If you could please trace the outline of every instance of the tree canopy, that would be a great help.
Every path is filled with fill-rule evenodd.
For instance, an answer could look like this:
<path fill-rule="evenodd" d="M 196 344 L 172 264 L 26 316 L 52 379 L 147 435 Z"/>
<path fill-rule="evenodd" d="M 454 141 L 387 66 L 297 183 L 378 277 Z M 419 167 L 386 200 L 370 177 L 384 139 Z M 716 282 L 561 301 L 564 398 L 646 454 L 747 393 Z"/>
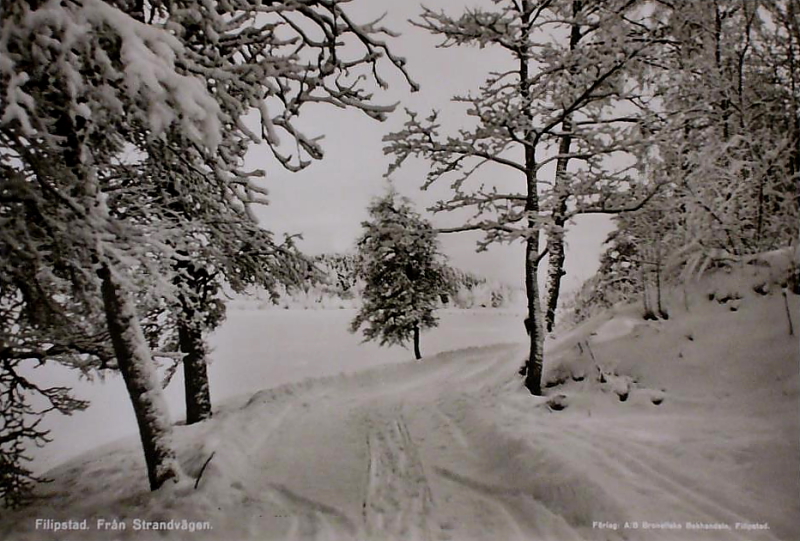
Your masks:
<path fill-rule="evenodd" d="M 157 331 L 165 313 L 196 334 L 220 321 L 212 299 L 214 286 L 224 282 L 237 289 L 255 281 L 270 288 L 303 280 L 309 267 L 291 244 L 273 242 L 271 234 L 258 228 L 251 206 L 266 202 L 267 191 L 257 182 L 266 172 L 244 170 L 244 156 L 251 144 L 263 144 L 280 166 L 296 171 L 324 154 L 318 140 L 295 125 L 306 104 L 315 103 L 358 110 L 379 121 L 393 107 L 376 102 L 373 90 L 387 87 L 381 73 L 384 67 L 405 73 L 402 59 L 393 56 L 384 39 L 393 34 L 376 22 L 357 25 L 343 8 L 345 1 L 277 2 L 134 2 L 90 0 L 11 1 L 0 4 L 0 172 L 1 252 L 3 256 L 2 305 L 6 317 L 17 324 L 2 328 L 3 368 L 10 369 L 9 358 L 34 362 L 77 362 L 84 370 L 113 368 L 122 371 L 137 414 L 152 488 L 182 476 L 172 450 L 153 363 L 154 346 L 166 337 Z"/>

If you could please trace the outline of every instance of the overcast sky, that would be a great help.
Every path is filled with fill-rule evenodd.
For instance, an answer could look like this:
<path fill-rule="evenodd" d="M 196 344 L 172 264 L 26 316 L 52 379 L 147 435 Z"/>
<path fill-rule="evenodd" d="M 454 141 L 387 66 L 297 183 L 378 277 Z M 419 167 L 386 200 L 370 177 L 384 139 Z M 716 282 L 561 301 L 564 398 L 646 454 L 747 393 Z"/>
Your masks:
<path fill-rule="evenodd" d="M 383 176 L 392 158 L 383 155 L 382 136 L 401 127 L 405 119 L 404 107 L 424 114 L 433 109 L 442 110 L 449 120 L 459 120 L 460 106 L 450 103 L 451 97 L 477 88 L 487 73 L 508 61 L 500 50 L 469 48 L 436 49 L 439 40 L 406 22 L 421 12 L 418 1 L 355 0 L 346 7 L 354 19 L 362 22 L 386 13 L 385 26 L 403 34 L 391 42 L 393 52 L 408 59 L 407 68 L 422 90 L 412 94 L 402 79 L 388 69 L 382 74 L 392 83 L 384 103 L 400 102 L 398 109 L 385 123 L 378 122 L 355 110 L 346 111 L 320 106 L 309 107 L 302 121 L 308 135 L 323 135 L 324 159 L 295 174 L 284 171 L 270 161 L 268 149 L 254 148 L 248 156 L 248 166 L 267 169 L 268 176 L 264 181 L 270 192 L 271 205 L 258 211 L 263 226 L 278 233 L 302 233 L 304 238 L 300 245 L 309 254 L 352 250 L 360 230 L 360 223 L 367 218 L 366 208 L 370 200 L 384 192 L 388 182 Z M 475 253 L 477 234 L 459 233 L 441 235 L 443 249 L 454 266 L 515 285 L 523 285 L 524 250 L 521 242 L 493 247 L 487 252 Z M 602 243 L 612 228 L 608 219 L 601 216 L 585 217 L 571 226 L 568 237 L 565 289 L 573 289 L 595 272 Z M 424 212 L 425 208 L 447 195 L 450 183 L 445 180 L 424 193 L 420 189 L 426 170 L 426 163 L 414 161 L 392 175 L 392 183 L 396 189 L 416 202 L 419 209 L 437 226 L 456 225 L 457 217 L 441 214 L 434 215 Z M 489 185 L 497 183 L 523 190 L 524 180 L 502 171 L 487 169 L 479 179 Z M 424 3 L 430 8 L 456 14 L 466 6 L 478 3 L 461 0 L 430 0 Z"/>

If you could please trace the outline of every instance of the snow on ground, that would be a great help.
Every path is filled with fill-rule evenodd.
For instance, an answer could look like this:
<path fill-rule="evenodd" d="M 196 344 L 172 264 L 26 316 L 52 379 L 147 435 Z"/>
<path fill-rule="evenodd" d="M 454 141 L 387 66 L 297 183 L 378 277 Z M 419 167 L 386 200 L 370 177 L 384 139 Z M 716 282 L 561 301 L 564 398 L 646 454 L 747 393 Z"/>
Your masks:
<path fill-rule="evenodd" d="M 362 336 L 347 333 L 349 322 L 355 315 L 355 310 L 260 310 L 261 303 L 240 301 L 229 306 L 227 320 L 211 338 L 212 351 L 209 372 L 212 396 L 215 403 L 237 396 L 313 377 L 330 376 L 413 359 L 413 352 L 403 348 L 382 348 L 373 343 L 362 343 Z M 32 449 L 35 471 L 43 472 L 90 449 L 137 433 L 134 415 L 121 376 L 111 374 L 102 382 L 77 381 L 74 371 L 52 365 L 32 371 L 32 376 L 42 384 L 71 386 L 77 397 L 92 401 L 90 408 L 69 417 L 54 414 L 44 420 L 54 442 L 41 449 Z M 422 334 L 422 354 L 429 355 L 456 348 L 487 344 L 516 342 L 525 337 L 521 313 L 505 309 L 482 309 L 478 310 L 439 310 L 440 326 Z M 166 398 L 173 420 L 183 419 L 183 381 L 180 369 L 166 391 Z"/>
<path fill-rule="evenodd" d="M 687 303 L 671 302 L 669 321 L 640 322 L 635 307 L 623 307 L 589 322 L 548 344 L 548 397 L 534 398 L 527 394 L 515 373 L 526 352 L 522 345 L 489 345 L 444 352 L 421 361 L 380 366 L 356 373 L 299 381 L 227 401 L 209 422 L 176 428 L 176 441 L 185 470 L 198 480 L 197 487 L 148 493 L 142 459 L 134 438 L 88 452 L 50 472 L 55 482 L 42 488 L 42 502 L 0 520 L 0 538 L 13 540 L 76 539 L 287 539 L 472 541 L 477 540 L 800 540 L 800 441 L 798 339 L 789 335 L 783 296 L 742 292 L 737 304 L 693 293 Z M 136 530 L 137 521 L 195 521 L 211 530 L 161 532 Z M 53 533 L 35 529 L 35 519 L 86 520 L 90 531 Z M 97 531 L 97 519 L 125 521 L 125 531 Z M 790 295 L 792 314 L 798 314 L 798 297 Z M 333 354 L 327 356 L 333 366 L 346 360 Z"/>

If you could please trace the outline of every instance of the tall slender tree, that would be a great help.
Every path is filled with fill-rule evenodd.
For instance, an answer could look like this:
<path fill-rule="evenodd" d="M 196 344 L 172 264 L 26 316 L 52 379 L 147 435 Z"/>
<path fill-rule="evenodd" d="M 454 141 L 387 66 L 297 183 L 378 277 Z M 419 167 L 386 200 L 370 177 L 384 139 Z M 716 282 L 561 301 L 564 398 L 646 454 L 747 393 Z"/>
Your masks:
<path fill-rule="evenodd" d="M 550 220 L 547 226 L 547 281 L 545 325 L 549 333 L 554 327 L 566 261 L 564 238 L 570 219 L 581 214 L 616 214 L 640 208 L 660 189 L 658 184 L 641 189 L 642 180 L 648 181 L 642 165 L 646 160 L 648 150 L 654 144 L 656 115 L 653 109 L 655 76 L 653 67 L 661 30 L 649 20 L 646 24 L 640 20 L 643 2 L 599 2 L 588 0 L 575 0 L 564 3 L 554 3 L 550 8 L 561 13 L 564 21 L 568 21 L 568 45 L 563 47 L 564 83 L 571 92 L 574 79 L 579 79 L 578 70 L 583 69 L 585 57 L 592 58 L 598 55 L 629 54 L 618 74 L 613 75 L 617 86 L 609 92 L 598 94 L 577 105 L 562 119 L 552 189 L 544 204 L 550 214 Z M 601 203 L 611 192 L 618 196 L 631 188 L 631 177 L 637 177 L 640 194 L 629 194 L 629 201 L 622 205 Z"/>
<path fill-rule="evenodd" d="M 447 232 L 476 230 L 485 232 L 480 249 L 493 242 L 521 240 L 525 246 L 525 284 L 527 295 L 526 326 L 530 335 L 530 349 L 526 367 L 526 387 L 534 394 L 541 394 L 544 328 L 538 273 L 539 264 L 550 248 L 541 248 L 539 239 L 549 226 L 557 245 L 561 240 L 563 226 L 574 212 L 598 212 L 617 211 L 642 204 L 652 189 L 646 176 L 641 175 L 634 158 L 615 166 L 613 156 L 629 152 L 632 139 L 641 138 L 643 121 L 618 113 L 617 102 L 629 101 L 644 109 L 644 88 L 631 84 L 625 75 L 649 51 L 654 39 L 644 11 L 637 11 L 640 2 L 597 2 L 497 0 L 491 8 L 467 9 L 459 18 L 425 9 L 418 25 L 443 39 L 441 46 L 494 46 L 508 55 L 510 69 L 490 74 L 477 93 L 453 98 L 464 105 L 474 127 L 459 129 L 456 135 L 444 135 L 437 113 L 423 119 L 413 112 L 403 129 L 386 137 L 386 152 L 396 156 L 390 173 L 414 155 L 432 163 L 424 189 L 443 177 L 452 177 L 453 197 L 436 205 L 435 211 L 447 211 L 470 207 L 476 209 L 475 219 L 462 226 L 440 230 Z M 487 168 L 504 169 L 518 176 L 523 189 L 517 192 L 505 192 L 475 184 L 479 172 Z M 557 190 L 545 177 L 545 168 L 557 166 Z M 582 165 L 567 176 L 567 159 Z M 575 197 L 571 211 L 565 207 L 566 197 Z M 560 225 L 551 227 L 554 216 Z M 559 246 L 553 249 L 558 261 Z M 612 126 L 617 120 L 623 127 Z"/>

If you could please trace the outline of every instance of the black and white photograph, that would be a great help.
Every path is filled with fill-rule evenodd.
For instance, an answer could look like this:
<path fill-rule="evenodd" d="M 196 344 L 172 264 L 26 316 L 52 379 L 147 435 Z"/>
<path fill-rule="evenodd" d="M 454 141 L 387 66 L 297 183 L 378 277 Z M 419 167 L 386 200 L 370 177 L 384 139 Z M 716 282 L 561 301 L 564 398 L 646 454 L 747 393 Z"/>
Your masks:
<path fill-rule="evenodd" d="M 800 541 L 800 0 L 0 0 L 0 541 Z"/>

